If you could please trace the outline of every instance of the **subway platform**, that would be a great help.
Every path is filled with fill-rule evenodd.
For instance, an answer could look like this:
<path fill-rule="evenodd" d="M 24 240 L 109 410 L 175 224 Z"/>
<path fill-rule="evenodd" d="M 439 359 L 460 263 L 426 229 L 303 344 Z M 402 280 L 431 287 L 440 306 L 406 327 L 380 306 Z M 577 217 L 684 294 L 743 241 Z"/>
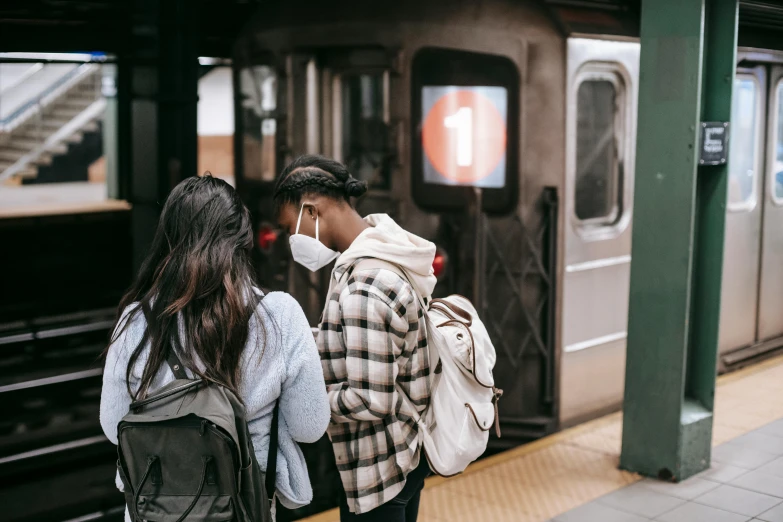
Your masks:
<path fill-rule="evenodd" d="M 432 477 L 428 481 L 422 496 L 419 518 L 421 522 L 473 521 L 480 522 L 697 522 L 739 522 L 748 521 L 783 522 L 783 356 L 717 378 L 712 468 L 681 483 L 664 483 L 618 469 L 621 446 L 622 417 L 619 412 L 474 463 L 464 474 L 453 478 Z M 334 510 L 308 518 L 306 522 L 339 522 L 339 513 Z"/>

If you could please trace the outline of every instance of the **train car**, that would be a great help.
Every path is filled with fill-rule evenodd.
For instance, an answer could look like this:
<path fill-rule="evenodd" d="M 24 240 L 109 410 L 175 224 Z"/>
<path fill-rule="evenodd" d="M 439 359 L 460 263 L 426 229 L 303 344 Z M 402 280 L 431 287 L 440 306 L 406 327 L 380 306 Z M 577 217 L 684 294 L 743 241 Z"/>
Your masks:
<path fill-rule="evenodd" d="M 503 438 L 490 440 L 490 451 L 502 450 L 619 408 L 623 397 L 630 269 L 639 56 L 637 3 L 616 1 L 574 2 L 492 0 L 483 2 L 428 0 L 375 3 L 346 0 L 319 3 L 292 0 L 268 2 L 239 37 L 234 55 L 236 185 L 257 220 L 256 262 L 263 285 L 295 294 L 314 325 L 323 305 L 328 269 L 313 275 L 290 261 L 287 242 L 275 228 L 271 197 L 273 181 L 286 162 L 303 153 L 321 153 L 345 162 L 354 175 L 369 182 L 370 192 L 356 204 L 361 213 L 387 212 L 406 228 L 437 243 L 438 294 L 461 293 L 473 298 L 497 347 L 496 383 L 506 391 L 499 407 Z M 774 227 L 782 218 L 783 104 L 783 54 L 774 50 L 740 47 L 733 114 L 720 343 L 722 372 L 783 346 L 783 227 Z M 328 442 L 306 450 L 317 480 L 313 511 L 333 504 Z M 751 34 L 741 26 L 741 40 L 768 47 L 774 44 L 758 28 Z M 744 7 L 742 23 L 758 19 Z"/>

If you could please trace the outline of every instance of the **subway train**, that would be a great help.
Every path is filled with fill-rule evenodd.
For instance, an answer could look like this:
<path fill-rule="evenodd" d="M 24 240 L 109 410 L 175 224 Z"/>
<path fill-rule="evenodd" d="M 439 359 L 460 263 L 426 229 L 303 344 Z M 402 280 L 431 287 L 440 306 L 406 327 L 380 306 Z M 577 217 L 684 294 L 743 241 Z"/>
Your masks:
<path fill-rule="evenodd" d="M 354 176 L 366 180 L 371 190 L 356 204 L 361 213 L 386 212 L 411 231 L 437 243 L 438 294 L 461 293 L 471 298 L 488 326 L 497 349 L 496 380 L 505 393 L 500 403 L 501 439 L 491 439 L 490 451 L 502 450 L 619 408 L 623 397 L 630 275 L 639 54 L 638 15 L 630 1 L 484 1 L 316 2 L 268 1 L 239 37 L 234 52 L 236 186 L 257 220 L 256 262 L 263 285 L 294 293 L 315 326 L 323 303 L 328 269 L 314 275 L 291 262 L 287 241 L 275 227 L 271 195 L 275 177 L 286 162 L 303 153 L 322 153 L 346 163 Z M 720 372 L 783 347 L 783 226 L 783 153 L 783 53 L 771 48 L 782 40 L 760 38 L 762 16 L 743 4 L 740 11 L 740 43 L 733 101 L 720 340 Z M 316 481 L 316 504 L 330 503 L 322 481 Z M 308 459 L 326 459 L 327 444 L 308 454 Z"/>

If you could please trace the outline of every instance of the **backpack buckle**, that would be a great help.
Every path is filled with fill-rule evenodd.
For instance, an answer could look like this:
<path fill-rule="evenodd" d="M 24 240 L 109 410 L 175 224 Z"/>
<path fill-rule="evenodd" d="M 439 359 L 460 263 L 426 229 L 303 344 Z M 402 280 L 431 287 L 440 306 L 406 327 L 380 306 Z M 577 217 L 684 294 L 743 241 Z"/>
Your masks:
<path fill-rule="evenodd" d="M 499 421 L 498 402 L 503 394 L 503 390 L 493 386 L 493 396 L 492 401 L 494 409 L 494 422 L 496 434 L 497 438 L 501 438 L 501 433 Z"/>

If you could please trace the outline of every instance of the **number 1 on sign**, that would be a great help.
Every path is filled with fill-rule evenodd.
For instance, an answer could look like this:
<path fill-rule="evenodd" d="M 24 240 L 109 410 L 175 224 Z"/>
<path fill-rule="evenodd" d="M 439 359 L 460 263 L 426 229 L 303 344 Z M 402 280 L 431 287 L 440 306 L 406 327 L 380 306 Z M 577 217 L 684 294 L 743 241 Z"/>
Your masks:
<path fill-rule="evenodd" d="M 455 114 L 445 117 L 443 121 L 446 128 L 455 129 L 457 134 L 457 165 L 461 167 L 470 167 L 473 163 L 472 153 L 473 143 L 472 109 L 468 107 L 460 107 Z"/>

